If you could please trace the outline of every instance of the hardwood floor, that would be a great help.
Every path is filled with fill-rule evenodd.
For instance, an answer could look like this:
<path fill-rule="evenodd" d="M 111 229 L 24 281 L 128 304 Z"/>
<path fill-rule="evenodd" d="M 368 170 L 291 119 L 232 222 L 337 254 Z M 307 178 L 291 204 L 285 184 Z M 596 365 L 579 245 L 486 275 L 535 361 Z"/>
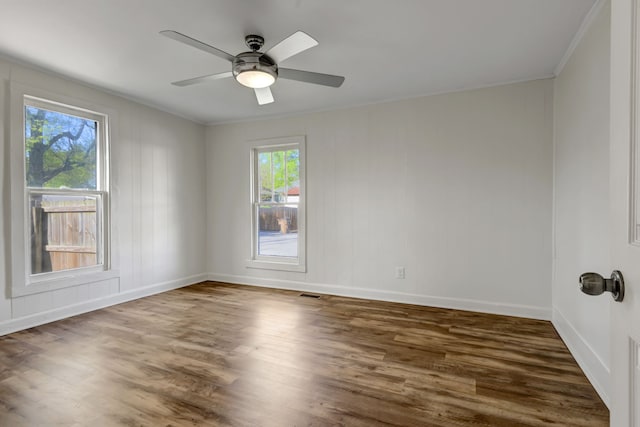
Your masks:
<path fill-rule="evenodd" d="M 335 425 L 358 426 L 396 425 L 413 426 L 608 426 L 608 412 L 549 322 L 323 295 L 320 299 L 301 297 L 300 293 L 207 282 L 0 337 L 0 426 L 179 426 L 202 425 L 241 426 L 314 426 Z"/>

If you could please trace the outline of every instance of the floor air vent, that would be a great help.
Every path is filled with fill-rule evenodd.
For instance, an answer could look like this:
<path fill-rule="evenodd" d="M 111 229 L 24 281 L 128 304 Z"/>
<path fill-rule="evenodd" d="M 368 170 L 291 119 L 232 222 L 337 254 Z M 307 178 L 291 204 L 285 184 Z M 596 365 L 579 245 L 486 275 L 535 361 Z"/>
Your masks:
<path fill-rule="evenodd" d="M 320 295 L 309 294 L 307 293 L 303 293 L 299 295 L 302 297 L 318 299 L 320 298 Z"/>

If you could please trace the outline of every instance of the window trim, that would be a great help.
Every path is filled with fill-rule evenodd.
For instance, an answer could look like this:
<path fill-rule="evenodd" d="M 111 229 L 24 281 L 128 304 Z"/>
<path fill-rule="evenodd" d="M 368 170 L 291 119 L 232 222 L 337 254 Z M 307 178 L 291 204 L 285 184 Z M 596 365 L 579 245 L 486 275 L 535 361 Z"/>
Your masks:
<path fill-rule="evenodd" d="M 246 264 L 246 268 L 252 268 L 298 272 L 306 272 L 306 152 L 306 145 L 305 136 L 291 136 L 287 137 L 259 140 L 250 142 L 250 224 L 251 228 L 250 237 L 250 255 Z M 276 151 L 294 148 L 299 149 L 299 182 L 300 194 L 298 202 L 298 257 L 284 257 L 262 256 L 257 254 L 258 212 L 260 206 L 257 169 L 258 165 L 258 152 Z"/>
<path fill-rule="evenodd" d="M 110 136 L 113 110 L 68 97 L 50 93 L 44 90 L 12 82 L 10 86 L 10 148 L 11 215 L 11 296 L 16 297 L 101 281 L 120 276 L 119 272 L 113 268 L 111 261 L 113 256 L 111 242 L 112 238 L 110 176 Z M 43 192 L 47 194 L 60 193 L 57 189 L 27 188 L 26 173 L 25 132 L 26 118 L 25 109 L 27 105 L 98 121 L 98 155 L 100 159 L 96 167 L 96 190 L 66 190 L 61 193 L 73 195 L 99 195 L 101 205 L 100 238 L 98 243 L 102 252 L 102 263 L 97 265 L 53 272 L 32 274 L 30 257 L 29 196 L 32 192 Z"/>

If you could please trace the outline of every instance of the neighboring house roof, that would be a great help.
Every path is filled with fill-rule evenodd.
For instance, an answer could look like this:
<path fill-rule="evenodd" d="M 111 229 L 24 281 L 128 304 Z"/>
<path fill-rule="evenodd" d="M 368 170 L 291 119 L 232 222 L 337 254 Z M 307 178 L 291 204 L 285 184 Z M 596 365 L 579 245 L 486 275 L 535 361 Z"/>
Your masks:
<path fill-rule="evenodd" d="M 287 193 L 288 196 L 298 196 L 300 195 L 300 191 L 299 187 L 293 187 L 289 189 Z"/>

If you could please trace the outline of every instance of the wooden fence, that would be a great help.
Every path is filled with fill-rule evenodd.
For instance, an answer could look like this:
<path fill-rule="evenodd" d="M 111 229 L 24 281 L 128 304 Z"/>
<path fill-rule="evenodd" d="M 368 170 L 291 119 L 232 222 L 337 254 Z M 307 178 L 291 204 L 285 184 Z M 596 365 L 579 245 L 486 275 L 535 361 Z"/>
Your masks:
<path fill-rule="evenodd" d="M 279 206 L 270 208 L 261 207 L 259 215 L 259 231 L 279 231 L 283 233 L 293 232 L 297 232 L 298 224 L 298 211 L 297 207 Z"/>
<path fill-rule="evenodd" d="M 64 270 L 97 265 L 96 234 L 97 226 L 95 201 L 67 201 L 43 201 L 40 207 L 32 207 L 32 215 L 34 234 L 32 243 L 33 247 L 32 268 L 33 273 Z"/>

